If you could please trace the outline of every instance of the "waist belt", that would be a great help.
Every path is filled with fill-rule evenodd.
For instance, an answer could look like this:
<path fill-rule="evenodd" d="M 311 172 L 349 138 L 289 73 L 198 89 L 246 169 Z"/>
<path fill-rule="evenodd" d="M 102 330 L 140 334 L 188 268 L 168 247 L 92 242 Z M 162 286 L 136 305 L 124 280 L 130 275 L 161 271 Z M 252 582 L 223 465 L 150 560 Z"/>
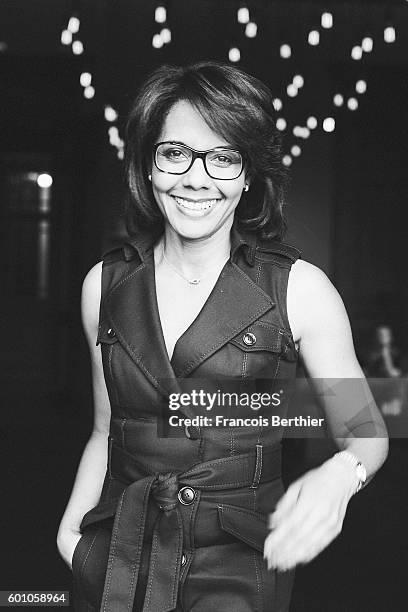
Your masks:
<path fill-rule="evenodd" d="M 147 585 L 143 608 L 143 612 L 169 612 L 176 607 L 180 574 L 183 543 L 183 527 L 179 504 L 186 503 L 180 495 L 183 487 L 192 487 L 200 491 L 219 491 L 249 486 L 255 488 L 261 483 L 276 479 L 280 474 L 280 446 L 264 449 L 259 444 L 253 452 L 200 463 L 181 473 L 173 472 L 149 474 L 147 469 L 130 454 L 113 443 L 110 462 L 112 473 L 127 485 L 120 497 L 100 504 L 84 516 L 81 525 L 81 531 L 88 525 L 109 517 L 115 516 L 113 527 L 102 601 L 100 610 L 104 612 L 129 612 L 133 605 L 141 562 L 141 556 L 149 497 L 153 496 L 161 511 L 154 526 Z"/>

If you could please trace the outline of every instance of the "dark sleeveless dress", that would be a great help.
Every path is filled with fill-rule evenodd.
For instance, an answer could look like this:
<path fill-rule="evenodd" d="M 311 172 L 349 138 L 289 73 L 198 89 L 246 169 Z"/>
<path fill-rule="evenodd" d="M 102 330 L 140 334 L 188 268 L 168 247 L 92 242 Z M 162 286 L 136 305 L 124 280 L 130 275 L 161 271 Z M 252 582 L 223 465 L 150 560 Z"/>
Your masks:
<path fill-rule="evenodd" d="M 268 571 L 262 554 L 267 530 L 267 517 L 283 493 L 280 463 L 282 427 L 269 427 L 260 422 L 252 426 L 206 426 L 199 423 L 168 429 L 168 398 L 182 379 L 199 387 L 203 381 L 235 381 L 241 385 L 262 379 L 271 390 L 279 379 L 294 380 L 298 356 L 288 322 L 286 307 L 287 278 L 292 264 L 301 255 L 294 247 L 274 241 L 262 241 L 238 231 L 235 222 L 231 230 L 231 255 L 198 317 L 177 341 L 171 361 L 167 354 L 156 301 L 153 249 L 158 234 L 138 236 L 104 253 L 99 331 L 96 343 L 101 345 L 104 373 L 112 410 L 107 471 L 99 504 L 85 515 L 81 524 L 82 536 L 73 554 L 74 610 L 84 611 L 197 612 L 282 612 L 288 610 L 294 572 Z M 191 418 L 197 414 L 191 406 L 181 406 L 176 415 Z M 246 416 L 259 416 L 247 408 Z M 279 408 L 284 417 L 285 408 L 284 403 Z"/>

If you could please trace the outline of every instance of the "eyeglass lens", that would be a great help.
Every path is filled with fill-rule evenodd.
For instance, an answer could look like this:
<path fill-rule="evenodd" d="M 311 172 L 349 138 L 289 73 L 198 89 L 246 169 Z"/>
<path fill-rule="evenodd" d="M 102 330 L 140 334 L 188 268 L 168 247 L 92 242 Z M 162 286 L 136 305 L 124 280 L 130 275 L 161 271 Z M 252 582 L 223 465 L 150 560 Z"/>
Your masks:
<path fill-rule="evenodd" d="M 207 172 L 212 178 L 219 179 L 232 179 L 236 178 L 240 175 L 242 168 L 242 155 L 237 151 L 227 149 L 217 148 L 206 153 L 205 158 L 205 164 Z M 182 174 L 188 171 L 192 163 L 193 153 L 188 147 L 182 145 L 169 143 L 162 143 L 157 147 L 155 159 L 158 169 L 173 174 Z"/>

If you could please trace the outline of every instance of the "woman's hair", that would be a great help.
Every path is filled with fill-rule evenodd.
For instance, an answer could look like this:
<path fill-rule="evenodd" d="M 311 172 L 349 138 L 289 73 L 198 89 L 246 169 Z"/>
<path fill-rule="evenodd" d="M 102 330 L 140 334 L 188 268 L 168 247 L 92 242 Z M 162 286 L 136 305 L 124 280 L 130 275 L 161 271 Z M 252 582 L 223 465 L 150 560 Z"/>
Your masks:
<path fill-rule="evenodd" d="M 234 216 L 241 230 L 257 233 L 261 237 L 282 240 L 286 227 L 283 215 L 284 192 L 287 179 L 287 171 L 282 162 L 281 136 L 276 127 L 272 93 L 260 80 L 231 65 L 210 61 L 206 61 L 182 67 L 165 65 L 155 70 L 144 83 L 130 111 L 126 132 L 125 158 L 126 176 L 130 192 L 126 207 L 126 226 L 130 235 L 142 228 L 146 229 L 157 228 L 158 224 L 163 224 L 163 217 L 156 203 L 148 176 L 152 162 L 152 148 L 158 139 L 167 115 L 174 104 L 181 100 L 189 102 L 200 114 L 211 129 L 243 153 L 246 163 L 246 173 L 250 181 L 250 190 L 243 193 Z"/>

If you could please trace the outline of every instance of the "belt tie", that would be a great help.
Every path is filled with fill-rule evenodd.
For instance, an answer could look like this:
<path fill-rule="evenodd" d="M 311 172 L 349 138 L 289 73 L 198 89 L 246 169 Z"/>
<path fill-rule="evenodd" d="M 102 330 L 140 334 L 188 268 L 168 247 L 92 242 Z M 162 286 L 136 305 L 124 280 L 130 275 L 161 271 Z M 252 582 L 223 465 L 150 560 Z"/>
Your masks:
<path fill-rule="evenodd" d="M 157 473 L 146 476 L 146 470 L 135 457 L 113 444 L 111 462 L 113 472 L 119 476 L 122 482 L 129 482 L 120 497 L 102 502 L 84 516 L 80 529 L 111 516 L 115 516 L 113 527 L 103 594 L 100 612 L 128 612 L 132 611 L 139 575 L 149 498 L 153 497 L 161 510 L 154 524 L 147 583 L 142 612 L 170 612 L 176 608 L 183 547 L 183 526 L 178 497 L 180 487 L 187 486 L 204 491 L 220 491 L 258 484 L 277 477 L 280 473 L 280 448 L 265 448 L 263 468 L 259 471 L 261 453 L 247 453 L 200 463 L 184 472 Z"/>

